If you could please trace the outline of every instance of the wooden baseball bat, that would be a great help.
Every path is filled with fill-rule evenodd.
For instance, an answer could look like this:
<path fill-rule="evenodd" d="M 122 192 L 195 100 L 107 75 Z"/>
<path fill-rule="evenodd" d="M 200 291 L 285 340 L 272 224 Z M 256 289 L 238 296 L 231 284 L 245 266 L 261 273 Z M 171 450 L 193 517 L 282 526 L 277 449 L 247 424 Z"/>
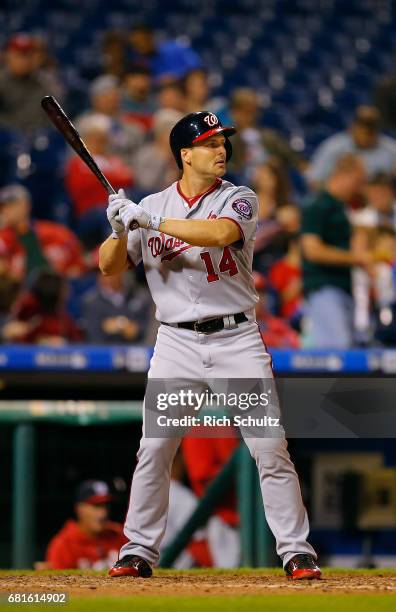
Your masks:
<path fill-rule="evenodd" d="M 50 120 L 74 150 L 98 179 L 105 188 L 109 194 L 116 194 L 115 190 L 98 166 L 92 155 L 87 148 L 81 137 L 69 118 L 54 96 L 48 95 L 43 98 L 41 102 L 41 106 L 47 114 Z M 130 229 L 134 229 L 138 226 L 136 222 L 132 222 Z"/>

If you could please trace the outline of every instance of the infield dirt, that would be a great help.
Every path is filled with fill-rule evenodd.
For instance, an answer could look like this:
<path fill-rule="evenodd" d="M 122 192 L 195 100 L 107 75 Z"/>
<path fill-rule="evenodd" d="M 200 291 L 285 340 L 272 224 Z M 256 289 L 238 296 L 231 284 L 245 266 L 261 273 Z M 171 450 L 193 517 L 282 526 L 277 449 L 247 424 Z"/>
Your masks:
<path fill-rule="evenodd" d="M 396 595 L 396 570 L 372 571 L 339 571 L 325 570 L 321 580 L 293 582 L 286 579 L 280 570 L 262 570 L 245 570 L 220 572 L 202 571 L 196 572 L 158 571 L 151 579 L 133 578 L 110 578 L 105 573 L 34 572 L 24 573 L 1 571 L 0 576 L 0 592 L 67 592 L 69 596 L 86 597 L 98 596 L 103 597 L 127 597 L 131 595 L 170 596 L 182 596 L 219 595 L 236 596 L 241 595 L 286 594 L 350 594 L 376 593 Z"/>

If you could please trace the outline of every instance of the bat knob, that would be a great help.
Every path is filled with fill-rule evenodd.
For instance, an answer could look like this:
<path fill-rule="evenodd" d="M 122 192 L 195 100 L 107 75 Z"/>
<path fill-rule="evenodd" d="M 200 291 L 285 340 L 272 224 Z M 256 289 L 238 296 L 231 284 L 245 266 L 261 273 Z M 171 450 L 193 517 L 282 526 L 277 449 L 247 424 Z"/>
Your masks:
<path fill-rule="evenodd" d="M 137 221 L 135 220 L 133 221 L 132 221 L 129 227 L 129 230 L 132 231 L 138 228 L 139 226 Z"/>

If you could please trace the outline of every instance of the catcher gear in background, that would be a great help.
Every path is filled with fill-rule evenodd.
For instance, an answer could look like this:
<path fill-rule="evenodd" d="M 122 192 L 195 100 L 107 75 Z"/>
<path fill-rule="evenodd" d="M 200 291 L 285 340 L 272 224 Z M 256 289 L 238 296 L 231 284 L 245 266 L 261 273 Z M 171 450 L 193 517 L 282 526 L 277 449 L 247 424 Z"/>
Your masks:
<path fill-rule="evenodd" d="M 188 114 L 179 121 L 176 124 L 172 129 L 170 135 L 170 146 L 179 168 L 182 169 L 182 162 L 180 152 L 182 148 L 189 148 L 194 144 L 212 136 L 216 134 L 223 133 L 225 137 L 226 158 L 227 162 L 231 158 L 232 152 L 232 145 L 228 138 L 236 132 L 235 128 L 231 126 L 223 126 L 216 115 L 207 111 L 201 111 Z"/>

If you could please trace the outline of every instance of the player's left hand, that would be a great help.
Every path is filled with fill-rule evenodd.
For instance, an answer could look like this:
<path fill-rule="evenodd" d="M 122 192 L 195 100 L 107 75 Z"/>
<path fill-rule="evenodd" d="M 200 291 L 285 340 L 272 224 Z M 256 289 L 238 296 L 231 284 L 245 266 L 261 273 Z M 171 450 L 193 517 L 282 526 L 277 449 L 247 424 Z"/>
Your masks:
<path fill-rule="evenodd" d="M 126 228 L 130 228 L 135 221 L 141 228 L 158 230 L 162 219 L 160 216 L 151 214 L 144 210 L 142 206 L 136 204 L 129 200 L 124 200 L 125 203 L 119 208 L 119 215 L 123 223 Z"/>
<path fill-rule="evenodd" d="M 148 227 L 150 216 L 143 208 L 130 200 L 124 199 L 122 204 L 119 209 L 119 215 L 124 225 L 127 229 L 131 227 L 132 224 L 135 220 L 139 226 L 144 228 Z"/>
<path fill-rule="evenodd" d="M 152 229 L 158 230 L 160 224 L 163 219 L 157 215 L 152 215 L 145 211 L 143 207 L 126 198 L 122 189 L 116 194 L 109 195 L 109 204 L 108 211 L 111 210 L 111 215 L 119 219 L 126 230 L 131 229 L 134 222 L 141 228 Z"/>

